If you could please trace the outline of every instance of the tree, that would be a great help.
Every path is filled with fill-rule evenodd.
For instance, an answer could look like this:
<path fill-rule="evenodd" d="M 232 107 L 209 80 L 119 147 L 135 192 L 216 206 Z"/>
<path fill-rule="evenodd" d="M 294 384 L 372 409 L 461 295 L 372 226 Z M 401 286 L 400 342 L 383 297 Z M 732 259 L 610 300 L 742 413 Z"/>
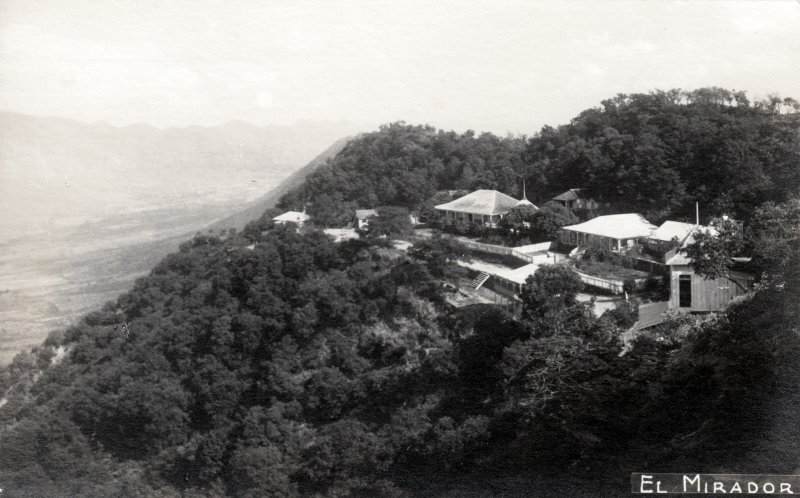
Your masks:
<path fill-rule="evenodd" d="M 584 252 L 581 258 L 584 261 L 601 262 L 609 260 L 613 258 L 613 252 L 610 248 L 607 239 L 594 237 L 591 237 L 587 243 L 586 243 Z"/>
<path fill-rule="evenodd" d="M 708 279 L 725 278 L 731 279 L 730 270 L 733 257 L 738 255 L 744 247 L 744 241 L 742 232 L 734 221 L 724 218 L 713 221 L 714 230 L 710 230 L 699 228 L 692 234 L 693 242 L 681 249 L 682 253 L 686 254 L 690 261 L 690 265 L 698 275 Z"/>
<path fill-rule="evenodd" d="M 787 287 L 796 292 L 800 287 L 800 198 L 795 198 L 783 203 L 777 204 L 770 202 L 759 207 L 754 214 L 751 228 L 752 240 L 753 262 L 765 284 L 776 288 Z"/>
<path fill-rule="evenodd" d="M 534 234 L 534 239 L 544 241 L 554 240 L 557 236 L 557 233 L 562 227 L 578 223 L 579 219 L 572 211 L 558 203 L 554 202 L 548 202 L 539 209 L 531 219 L 531 229 Z"/>
<path fill-rule="evenodd" d="M 385 237 L 401 237 L 406 236 L 412 233 L 413 229 L 410 221 L 408 209 L 400 206 L 386 206 L 377 208 L 378 216 L 370 217 L 367 233 L 370 238 Z"/>
<path fill-rule="evenodd" d="M 537 269 L 535 273 L 527 278 L 520 295 L 523 311 L 529 318 L 542 318 L 559 312 L 577 302 L 576 298 L 583 286 L 579 276 L 566 266 L 558 265 L 546 265 Z"/>
<path fill-rule="evenodd" d="M 610 319 L 617 325 L 625 331 L 634 325 L 638 319 L 638 312 L 639 304 L 634 301 L 624 300 L 618 302 L 613 309 L 607 310 L 602 316 Z"/>
<path fill-rule="evenodd" d="M 419 240 L 409 249 L 408 253 L 412 258 L 423 261 L 427 264 L 431 275 L 441 278 L 445 276 L 447 270 L 457 259 L 466 257 L 466 252 L 462 246 L 449 237 L 443 237 L 440 233 L 436 233 L 432 238 L 428 239 Z"/>
<path fill-rule="evenodd" d="M 537 212 L 537 208 L 531 205 L 524 205 L 513 208 L 499 222 L 500 227 L 512 233 L 514 239 L 527 238 L 531 235 L 531 223 Z"/>
<path fill-rule="evenodd" d="M 427 223 L 435 221 L 438 217 L 438 215 L 434 207 L 437 205 L 444 204 L 453 200 L 454 199 L 467 194 L 468 191 L 457 191 L 454 196 L 448 191 L 444 191 L 438 192 L 428 199 L 422 202 L 418 208 L 421 221 Z"/>
<path fill-rule="evenodd" d="M 498 370 L 498 363 L 505 348 L 511 345 L 514 341 L 527 339 L 530 335 L 528 328 L 503 309 L 496 308 L 488 310 L 475 320 L 473 327 L 473 333 L 459 343 L 457 353 L 460 375 L 465 385 L 469 386 L 470 390 L 478 390 L 479 396 L 485 391 L 490 391 L 495 388 L 502 375 Z"/>

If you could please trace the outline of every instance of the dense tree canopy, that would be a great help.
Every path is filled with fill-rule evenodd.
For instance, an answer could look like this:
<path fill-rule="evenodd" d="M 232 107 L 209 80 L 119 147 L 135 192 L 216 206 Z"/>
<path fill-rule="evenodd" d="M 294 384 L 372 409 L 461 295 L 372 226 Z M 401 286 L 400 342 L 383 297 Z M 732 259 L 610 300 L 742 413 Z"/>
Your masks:
<path fill-rule="evenodd" d="M 376 207 L 382 205 L 396 205 L 416 209 L 436 194 L 437 190 L 490 188 L 516 194 L 521 190 L 518 173 L 523 169 L 522 154 L 525 144 L 524 138 L 500 138 L 488 133 L 477 135 L 472 131 L 461 134 L 439 131 L 429 126 L 413 126 L 400 122 L 384 126 L 377 132 L 366 134 L 352 141 L 331 161 L 307 177 L 306 183 L 281 199 L 280 206 L 286 208 L 310 202 L 309 212 L 321 225 L 340 225 L 346 223 L 355 209 Z"/>
<path fill-rule="evenodd" d="M 528 159 L 538 166 L 556 190 L 562 190 L 579 185 L 588 187 L 593 196 L 602 201 L 611 202 L 617 210 L 638 211 L 657 222 L 668 216 L 689 218 L 695 201 L 707 209 L 724 197 L 730 200 L 734 213 L 708 213 L 712 215 L 726 214 L 747 220 L 757 204 L 769 200 L 786 200 L 798 182 L 800 160 L 797 129 L 800 124 L 800 113 L 782 114 L 777 106 L 769 102 L 750 103 L 743 93 L 714 88 L 687 92 L 675 90 L 620 96 L 603 101 L 601 107 L 584 111 L 568 125 L 555 129 L 547 127 L 529 141 Z"/>
<path fill-rule="evenodd" d="M 531 137 L 497 137 L 488 133 L 481 134 L 438 131 L 431 127 L 394 123 L 354 140 L 339 155 L 308 177 L 305 184 L 282 198 L 280 206 L 299 208 L 307 201 L 310 213 L 323 225 L 345 224 L 355 208 L 370 208 L 381 205 L 399 205 L 429 213 L 432 203 L 426 202 L 439 191 L 486 188 L 520 197 L 523 181 L 527 183 L 529 196 L 538 206 L 569 188 L 583 187 L 591 197 L 611 204 L 610 210 L 639 212 L 655 223 L 668 218 L 692 220 L 695 201 L 700 203 L 704 217 L 727 215 L 748 222 L 756 206 L 767 201 L 781 202 L 790 198 L 800 179 L 800 115 L 791 99 L 750 102 L 744 93 L 711 87 L 689 92 L 675 90 L 617 96 L 602 102 L 600 106 L 582 112 L 568 124 L 555 128 L 546 126 Z"/>
<path fill-rule="evenodd" d="M 518 242 L 534 243 L 555 240 L 558 232 L 562 227 L 578 223 L 579 219 L 571 210 L 555 202 L 548 202 L 540 208 L 529 206 L 522 206 L 511 210 L 500 222 L 500 227 L 510 232 L 509 238 Z"/>
<path fill-rule="evenodd" d="M 522 205 L 524 206 L 513 207 L 500 221 L 500 226 L 518 233 L 525 231 L 530 228 L 531 222 L 538 211 L 538 210 L 535 206 Z"/>
<path fill-rule="evenodd" d="M 565 308 L 575 304 L 577 294 L 582 289 L 583 285 L 578 275 L 569 268 L 561 265 L 548 265 L 540 268 L 531 276 L 527 279 L 520 296 L 525 312 L 531 316 L 543 317 L 549 314 L 560 312 Z"/>
<path fill-rule="evenodd" d="M 800 197 L 781 203 L 767 202 L 758 208 L 752 218 L 752 223 L 750 227 L 751 239 L 750 250 L 753 257 L 754 265 L 763 281 L 769 285 L 781 287 L 788 285 L 792 288 L 800 289 L 800 238 Z"/>
<path fill-rule="evenodd" d="M 378 215 L 370 219 L 367 231 L 368 236 L 373 237 L 402 237 L 410 235 L 413 231 L 409 216 L 409 212 L 407 208 L 396 206 L 385 206 L 377 209 Z"/>

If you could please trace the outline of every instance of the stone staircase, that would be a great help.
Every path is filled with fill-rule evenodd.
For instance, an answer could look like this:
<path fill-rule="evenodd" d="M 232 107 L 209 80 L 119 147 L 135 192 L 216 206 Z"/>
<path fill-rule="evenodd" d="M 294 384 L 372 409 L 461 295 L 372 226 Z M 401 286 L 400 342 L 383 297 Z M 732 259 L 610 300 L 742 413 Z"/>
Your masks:
<path fill-rule="evenodd" d="M 489 279 L 490 275 L 484 272 L 479 272 L 477 276 L 470 281 L 467 285 L 469 287 L 476 290 L 478 289 Z"/>

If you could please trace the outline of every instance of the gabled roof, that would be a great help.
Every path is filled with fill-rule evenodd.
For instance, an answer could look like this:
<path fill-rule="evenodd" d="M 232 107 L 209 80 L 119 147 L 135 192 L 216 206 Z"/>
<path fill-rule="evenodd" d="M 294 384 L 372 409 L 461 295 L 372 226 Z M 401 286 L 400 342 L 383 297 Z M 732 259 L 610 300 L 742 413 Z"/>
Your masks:
<path fill-rule="evenodd" d="M 562 227 L 567 230 L 616 239 L 625 239 L 641 237 L 648 237 L 657 227 L 645 219 L 642 215 L 634 213 L 620 214 L 600 216 L 580 224 Z"/>
<path fill-rule="evenodd" d="M 695 225 L 696 230 L 694 230 L 684 239 L 680 249 L 682 249 L 696 241 L 694 235 L 699 230 L 701 230 L 716 236 L 718 233 L 716 229 L 709 227 Z M 678 250 L 674 256 L 673 256 L 664 263 L 667 265 L 690 265 L 691 260 L 687 255 Z"/>
<path fill-rule="evenodd" d="M 376 209 L 356 209 L 355 214 L 356 218 L 360 220 L 365 220 L 371 217 L 378 217 L 379 215 Z"/>
<path fill-rule="evenodd" d="M 678 242 L 682 243 L 689 234 L 691 234 L 698 225 L 673 221 L 665 221 L 661 226 L 656 229 L 650 237 L 652 239 L 662 241 L 670 241 L 674 238 L 677 238 Z"/>
<path fill-rule="evenodd" d="M 576 200 L 580 198 L 585 198 L 582 192 L 586 190 L 582 188 L 573 188 L 551 199 L 557 201 L 572 201 Z"/>
<path fill-rule="evenodd" d="M 289 211 L 273 218 L 273 221 L 280 222 L 284 222 L 301 223 L 309 220 L 310 216 L 303 212 Z"/>
<path fill-rule="evenodd" d="M 473 192 L 453 201 L 443 204 L 434 207 L 438 210 L 455 211 L 489 216 L 491 215 L 506 214 L 509 210 L 517 205 L 518 200 L 495 190 L 489 190 L 482 189 Z"/>

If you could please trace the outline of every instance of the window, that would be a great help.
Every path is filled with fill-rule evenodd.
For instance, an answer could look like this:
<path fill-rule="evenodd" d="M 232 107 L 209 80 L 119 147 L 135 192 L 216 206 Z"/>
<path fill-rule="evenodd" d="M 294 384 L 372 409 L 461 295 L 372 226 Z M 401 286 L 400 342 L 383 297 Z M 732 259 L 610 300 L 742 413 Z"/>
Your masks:
<path fill-rule="evenodd" d="M 692 303 L 691 288 L 692 275 L 679 275 L 679 306 L 683 308 L 684 307 L 691 307 Z"/>

